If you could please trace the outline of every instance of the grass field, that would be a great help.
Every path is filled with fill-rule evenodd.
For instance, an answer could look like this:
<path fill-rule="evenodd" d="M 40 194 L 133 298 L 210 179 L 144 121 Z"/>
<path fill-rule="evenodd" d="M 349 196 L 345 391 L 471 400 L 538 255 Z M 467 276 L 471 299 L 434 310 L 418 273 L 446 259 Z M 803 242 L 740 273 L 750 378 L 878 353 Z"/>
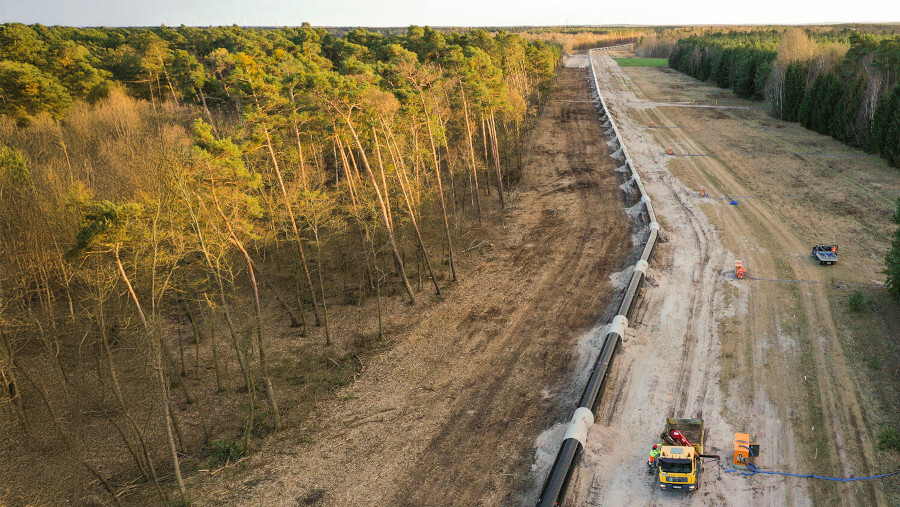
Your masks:
<path fill-rule="evenodd" d="M 655 67 L 668 66 L 668 59 L 662 58 L 614 58 L 620 67 Z"/>

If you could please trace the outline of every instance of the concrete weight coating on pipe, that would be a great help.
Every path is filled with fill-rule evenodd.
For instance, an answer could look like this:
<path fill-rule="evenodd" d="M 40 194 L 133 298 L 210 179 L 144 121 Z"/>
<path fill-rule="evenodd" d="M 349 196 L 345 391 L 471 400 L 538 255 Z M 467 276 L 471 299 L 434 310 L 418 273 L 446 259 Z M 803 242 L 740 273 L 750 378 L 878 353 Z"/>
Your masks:
<path fill-rule="evenodd" d="M 648 267 L 648 262 L 644 260 L 639 260 L 636 264 L 634 270 L 635 268 L 635 272 L 640 272 L 646 275 L 646 271 Z"/>
<path fill-rule="evenodd" d="M 576 440 L 581 443 L 582 447 L 585 445 L 588 430 L 594 423 L 594 414 L 590 409 L 583 407 L 579 407 L 574 414 L 571 422 L 563 438 L 564 441 L 571 438 Z"/>
<path fill-rule="evenodd" d="M 618 315 L 612 319 L 609 329 L 608 333 L 616 333 L 621 337 L 625 336 L 625 331 L 628 326 L 628 319 L 623 315 Z"/>

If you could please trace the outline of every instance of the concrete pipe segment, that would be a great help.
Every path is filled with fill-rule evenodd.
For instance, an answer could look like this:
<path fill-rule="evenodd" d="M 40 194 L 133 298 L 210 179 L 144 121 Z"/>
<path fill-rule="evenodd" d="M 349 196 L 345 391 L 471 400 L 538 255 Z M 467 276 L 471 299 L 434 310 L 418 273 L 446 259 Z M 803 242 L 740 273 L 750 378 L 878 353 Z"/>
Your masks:
<path fill-rule="evenodd" d="M 625 292 L 617 314 L 612 320 L 577 409 L 564 436 L 557 456 L 542 489 L 537 505 L 543 507 L 561 505 L 566 488 L 585 446 L 588 432 L 594 421 L 594 409 L 600 399 L 611 363 L 628 325 L 628 319 L 635 305 L 638 292 L 646 275 L 649 259 L 661 231 L 650 199 L 646 192 L 633 160 L 629 155 L 623 140 L 597 84 L 597 69 L 591 55 L 596 49 L 591 49 L 589 53 L 592 86 L 596 95 L 598 111 L 602 120 L 608 122 L 625 162 L 626 169 L 630 169 L 633 178 L 640 193 L 649 224 L 649 234 L 641 255 L 634 268 L 631 279 Z M 612 46 L 601 50 L 622 46 Z"/>

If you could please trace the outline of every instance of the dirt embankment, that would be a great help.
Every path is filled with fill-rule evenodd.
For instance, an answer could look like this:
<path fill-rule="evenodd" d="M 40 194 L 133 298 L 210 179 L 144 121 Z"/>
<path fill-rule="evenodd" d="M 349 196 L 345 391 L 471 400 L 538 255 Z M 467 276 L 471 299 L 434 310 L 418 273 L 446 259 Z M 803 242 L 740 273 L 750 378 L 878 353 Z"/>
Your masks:
<path fill-rule="evenodd" d="M 193 485 L 196 498 L 206 504 L 284 505 L 307 501 L 332 505 L 445 504 L 469 505 L 509 503 L 534 480 L 530 471 L 536 436 L 551 423 L 571 413 L 559 395 L 573 389 L 565 383 L 573 363 L 577 339 L 599 321 L 616 289 L 610 282 L 611 273 L 621 270 L 632 243 L 614 162 L 610 158 L 590 96 L 588 76 L 585 68 L 564 68 L 533 136 L 526 174 L 504 216 L 490 217 L 489 231 L 494 240 L 490 247 L 467 252 L 469 268 L 441 302 L 423 304 L 421 311 L 411 313 L 392 340 L 397 344 L 368 364 L 357 381 L 316 414 L 318 429 L 303 442 L 288 430 L 249 461 L 249 470 Z"/>
<path fill-rule="evenodd" d="M 656 208 L 670 242 L 660 248 L 648 274 L 650 283 L 614 366 L 597 423 L 590 432 L 584 463 L 567 498 L 570 505 L 648 504 L 673 501 L 682 504 L 897 504 L 896 479 L 847 483 L 769 476 L 744 477 L 707 464 L 699 493 L 689 496 L 660 492 L 646 471 L 647 453 L 666 416 L 704 416 L 710 431 L 706 448 L 728 457 L 734 431 L 746 432 L 762 446 L 757 465 L 770 470 L 846 477 L 871 475 L 896 468 L 888 453 L 875 450 L 874 442 L 883 422 L 897 419 L 896 390 L 880 393 L 857 352 L 877 335 L 886 365 L 898 362 L 898 323 L 877 289 L 863 289 L 875 302 L 865 315 L 847 313 L 846 302 L 853 287 L 838 282 L 878 284 L 888 243 L 891 211 L 900 189 L 900 178 L 881 161 L 795 125 L 768 118 L 756 105 L 666 69 L 620 68 L 607 55 L 598 55 L 600 86 Z M 820 267 L 808 256 L 811 245 L 819 242 L 840 243 L 842 259 L 837 266 Z M 820 283 L 799 283 L 729 278 L 737 258 L 758 278 L 805 280 Z M 702 184 L 711 196 L 729 199 L 700 199 L 696 193 Z M 665 155 L 668 148 L 679 154 L 702 155 L 687 157 Z"/>

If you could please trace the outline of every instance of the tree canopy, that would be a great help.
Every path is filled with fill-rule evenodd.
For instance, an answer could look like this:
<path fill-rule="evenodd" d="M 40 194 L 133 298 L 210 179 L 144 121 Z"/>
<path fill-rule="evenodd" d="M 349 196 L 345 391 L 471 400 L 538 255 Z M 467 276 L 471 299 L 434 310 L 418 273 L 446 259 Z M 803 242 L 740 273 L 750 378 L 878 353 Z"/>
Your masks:
<path fill-rule="evenodd" d="M 766 30 L 715 32 L 680 39 L 669 57 L 670 66 L 702 80 L 708 80 L 723 88 L 732 88 L 739 97 L 766 101 L 769 112 L 785 120 L 796 121 L 808 128 L 881 155 L 895 166 L 900 166 L 897 143 L 900 138 L 900 110 L 895 99 L 900 85 L 900 36 L 892 34 L 874 35 L 847 29 L 815 32 L 798 28 L 791 28 L 784 31 L 774 29 Z"/>

